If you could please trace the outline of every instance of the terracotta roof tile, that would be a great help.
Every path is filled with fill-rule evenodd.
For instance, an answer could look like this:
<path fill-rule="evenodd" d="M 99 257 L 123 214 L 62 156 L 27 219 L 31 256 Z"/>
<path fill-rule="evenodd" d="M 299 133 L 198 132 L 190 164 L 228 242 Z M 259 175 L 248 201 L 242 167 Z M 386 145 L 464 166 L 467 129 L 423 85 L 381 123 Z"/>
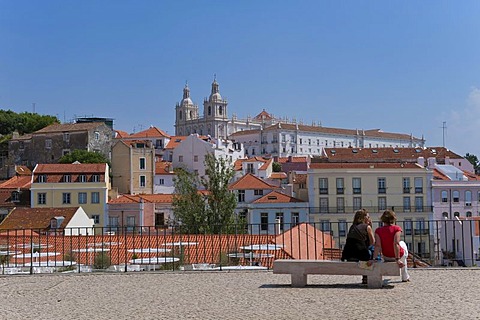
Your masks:
<path fill-rule="evenodd" d="M 47 133 L 62 132 L 83 131 L 87 131 L 96 128 L 100 126 L 105 125 L 103 122 L 91 122 L 89 123 L 74 123 L 58 124 L 54 124 L 41 129 L 35 132 L 36 133 Z"/>
<path fill-rule="evenodd" d="M 454 159 L 464 158 L 457 154 L 442 147 L 417 148 L 403 147 L 401 148 L 384 147 L 380 148 L 325 148 L 326 157 L 323 158 L 329 161 L 374 161 L 374 159 L 379 161 L 390 160 L 396 160 L 416 162 L 419 157 L 423 157 L 425 160 L 431 157 L 443 159 L 447 157 Z M 314 157 L 311 162 L 321 161 L 321 157 Z"/>
<path fill-rule="evenodd" d="M 257 177 L 249 173 L 248 173 L 235 182 L 231 184 L 230 183 L 229 189 L 232 190 L 243 190 L 268 189 L 272 190 L 274 189 L 278 189 L 278 187 L 273 185 L 269 184 L 260 178 Z"/>
<path fill-rule="evenodd" d="M 116 134 L 116 136 L 114 137 L 119 139 L 127 137 L 129 134 L 128 132 L 120 130 L 115 130 Z"/>
<path fill-rule="evenodd" d="M 287 178 L 287 174 L 284 172 L 272 172 L 269 178 L 270 179 L 285 179 Z"/>
<path fill-rule="evenodd" d="M 125 138 L 158 138 L 165 137 L 169 138 L 170 136 L 162 130 L 156 127 L 151 127 L 147 129 L 146 130 L 135 133 L 128 136 Z"/>
<path fill-rule="evenodd" d="M 0 224 L 0 230 L 21 229 L 44 229 L 49 227 L 51 219 L 57 216 L 66 217 L 59 228 L 65 228 L 65 227 L 77 211 L 79 208 L 71 207 L 69 208 L 14 208 Z"/>
<path fill-rule="evenodd" d="M 106 169 L 106 163 L 100 163 L 98 164 L 38 164 L 34 170 L 35 175 L 41 174 L 56 173 L 105 173 Z"/>
<path fill-rule="evenodd" d="M 175 149 L 181 142 L 187 138 L 187 136 L 172 136 L 170 140 L 165 147 L 165 149 Z"/>
<path fill-rule="evenodd" d="M 273 160 L 274 159 L 269 158 L 271 159 L 269 159 L 266 161 L 265 162 L 259 169 L 260 170 L 265 170 L 272 164 Z"/>
<path fill-rule="evenodd" d="M 163 161 L 159 161 L 155 163 L 155 174 L 162 175 L 174 175 L 172 164 L 171 162 Z"/>
<path fill-rule="evenodd" d="M 328 162 L 326 163 L 311 163 L 310 166 L 311 169 L 396 169 L 394 168 L 403 169 L 410 169 L 414 168 L 419 169 L 423 167 L 416 163 L 405 163 L 393 162 L 389 163 L 373 162 L 368 163 L 366 162 L 351 163 L 341 162 Z"/>
<path fill-rule="evenodd" d="M 308 162 L 307 157 L 305 156 L 299 156 L 297 157 L 280 157 L 277 162 L 282 163 L 286 163 L 290 162 L 295 163 L 301 163 Z"/>
<path fill-rule="evenodd" d="M 171 203 L 173 199 L 173 195 L 171 194 L 149 194 L 131 195 L 127 195 L 125 194 L 115 199 L 110 200 L 108 204 L 134 203 L 140 203 L 142 199 L 144 202 L 153 203 Z"/>
<path fill-rule="evenodd" d="M 18 189 L 16 188 L 25 189 L 29 189 L 31 185 L 31 177 L 30 175 L 28 176 L 15 176 L 4 182 L 0 184 L 0 189 Z"/>
<path fill-rule="evenodd" d="M 256 200 L 252 203 L 285 203 L 300 202 L 304 202 L 304 201 L 287 195 L 276 191 L 273 191 Z"/>
<path fill-rule="evenodd" d="M 16 164 L 15 169 L 16 174 L 20 175 L 24 175 L 31 176 L 31 171 L 28 167 L 19 165 L 17 165 Z"/>
<path fill-rule="evenodd" d="M 258 115 L 253 118 L 256 120 L 269 120 L 274 119 L 274 117 L 263 109 Z"/>

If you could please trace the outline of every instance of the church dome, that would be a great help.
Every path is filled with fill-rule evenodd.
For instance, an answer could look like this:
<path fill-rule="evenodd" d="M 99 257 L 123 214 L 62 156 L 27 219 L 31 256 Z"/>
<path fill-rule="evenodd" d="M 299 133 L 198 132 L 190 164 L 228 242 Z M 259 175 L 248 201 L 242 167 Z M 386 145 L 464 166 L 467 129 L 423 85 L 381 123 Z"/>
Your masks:
<path fill-rule="evenodd" d="M 218 100 L 222 100 L 222 98 L 219 92 L 215 92 L 217 93 L 212 93 L 210 96 L 209 100 L 211 101 Z"/>

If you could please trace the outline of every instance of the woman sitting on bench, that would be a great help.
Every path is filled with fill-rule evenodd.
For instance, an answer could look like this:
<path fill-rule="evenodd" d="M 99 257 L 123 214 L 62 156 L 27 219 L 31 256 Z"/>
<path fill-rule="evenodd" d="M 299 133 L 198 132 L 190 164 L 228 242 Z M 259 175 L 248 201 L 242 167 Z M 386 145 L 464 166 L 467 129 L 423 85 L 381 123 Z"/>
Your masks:
<path fill-rule="evenodd" d="M 375 241 L 373 231 L 371 225 L 372 222 L 366 209 L 362 209 L 355 212 L 353 223 L 349 230 L 344 248 L 342 254 L 341 261 L 370 261 L 372 252 L 369 247 L 374 245 Z M 366 284 L 368 279 L 364 275 L 361 283 Z"/>

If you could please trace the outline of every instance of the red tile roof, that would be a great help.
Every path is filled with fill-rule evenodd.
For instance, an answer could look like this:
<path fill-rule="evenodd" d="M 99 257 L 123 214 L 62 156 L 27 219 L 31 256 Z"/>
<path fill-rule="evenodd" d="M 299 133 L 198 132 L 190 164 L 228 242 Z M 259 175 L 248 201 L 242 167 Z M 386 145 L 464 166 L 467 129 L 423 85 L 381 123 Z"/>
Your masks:
<path fill-rule="evenodd" d="M 165 147 L 165 149 L 175 149 L 181 142 L 185 140 L 188 136 L 172 136 L 170 140 Z"/>
<path fill-rule="evenodd" d="M 229 189 L 232 190 L 243 190 L 268 189 L 272 190 L 274 189 L 278 189 L 278 187 L 273 185 L 269 184 L 260 178 L 257 177 L 249 173 L 248 173 L 235 182 L 231 184 L 230 183 Z"/>
<path fill-rule="evenodd" d="M 103 122 L 92 122 L 88 123 L 76 123 L 58 124 L 54 124 L 41 129 L 33 133 L 47 133 L 62 132 L 83 131 L 87 131 L 93 129 L 94 129 L 100 126 L 105 125 Z"/>
<path fill-rule="evenodd" d="M 308 162 L 307 157 L 305 156 L 299 156 L 297 157 L 279 157 L 277 162 L 282 163 L 289 163 L 287 162 L 296 163 L 301 163 Z"/>
<path fill-rule="evenodd" d="M 14 208 L 0 224 L 0 230 L 23 229 L 44 229 L 49 228 L 51 219 L 58 216 L 62 216 L 65 218 L 60 227 L 64 229 L 79 208 L 71 207 L 69 208 Z"/>
<path fill-rule="evenodd" d="M 30 189 L 31 183 L 31 179 L 32 179 L 30 175 L 26 175 L 28 176 L 15 176 L 4 182 L 0 184 L 0 189 L 18 189 L 16 188 L 25 189 Z"/>
<path fill-rule="evenodd" d="M 109 204 L 132 203 L 140 203 L 142 199 L 144 202 L 155 203 L 171 203 L 173 199 L 173 195 L 171 194 L 142 194 L 138 195 L 123 195 L 118 198 L 110 200 Z"/>
<path fill-rule="evenodd" d="M 171 162 L 163 161 L 159 161 L 155 163 L 155 174 L 162 175 L 174 175 L 172 164 Z"/>
<path fill-rule="evenodd" d="M 287 178 L 287 174 L 284 172 L 272 172 L 269 178 L 270 179 L 285 179 Z"/>
<path fill-rule="evenodd" d="M 106 163 L 92 164 L 84 164 L 78 163 L 80 164 L 38 164 L 34 170 L 35 175 L 41 174 L 56 173 L 105 173 L 106 169 Z"/>
<path fill-rule="evenodd" d="M 170 135 L 169 135 L 162 130 L 153 126 L 145 130 L 135 133 L 128 136 L 125 138 L 140 138 L 138 139 L 145 138 L 161 138 L 165 137 L 170 138 Z"/>
<path fill-rule="evenodd" d="M 269 120 L 274 119 L 272 115 L 265 111 L 265 109 L 263 109 L 258 115 L 253 118 L 256 120 Z"/>
<path fill-rule="evenodd" d="M 252 203 L 285 203 L 300 202 L 304 202 L 304 201 L 287 195 L 276 191 L 273 191 L 256 200 Z"/>
<path fill-rule="evenodd" d="M 311 163 L 310 166 L 311 169 L 396 169 L 394 168 L 403 169 L 412 169 L 414 168 L 419 169 L 423 167 L 416 163 L 400 162 L 383 163 L 379 162 L 325 162 L 323 163 Z"/>
<path fill-rule="evenodd" d="M 425 160 L 431 157 L 442 159 L 448 157 L 454 159 L 459 159 L 463 157 L 443 147 L 415 148 L 406 147 L 402 148 L 383 147 L 381 148 L 325 148 L 326 157 L 322 157 L 332 162 L 335 161 L 374 161 L 397 160 L 415 162 L 419 157 L 423 157 Z M 322 158 L 314 157 L 311 162 L 316 162 Z"/>
<path fill-rule="evenodd" d="M 15 169 L 16 174 L 21 175 L 25 175 L 30 176 L 32 172 L 31 171 L 28 167 L 19 165 L 17 165 L 16 164 Z"/>
<path fill-rule="evenodd" d="M 115 130 L 116 134 L 116 137 L 114 138 L 118 138 L 118 139 L 127 137 L 129 134 L 128 132 L 120 130 Z"/>

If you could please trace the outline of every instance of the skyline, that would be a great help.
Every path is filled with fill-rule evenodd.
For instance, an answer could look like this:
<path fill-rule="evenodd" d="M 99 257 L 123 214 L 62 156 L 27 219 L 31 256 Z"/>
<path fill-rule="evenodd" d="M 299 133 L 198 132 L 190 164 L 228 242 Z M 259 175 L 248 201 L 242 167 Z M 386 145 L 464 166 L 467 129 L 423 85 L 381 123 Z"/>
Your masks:
<path fill-rule="evenodd" d="M 305 123 L 320 122 L 323 126 L 350 129 L 381 129 L 387 132 L 404 133 L 426 138 L 426 146 L 443 146 L 444 134 L 446 147 L 463 156 L 468 152 L 480 156 L 480 145 L 469 142 L 479 140 L 480 114 L 480 2 L 470 1 L 454 4 L 444 1 L 374 3 L 310 1 L 292 2 L 243 1 L 239 3 L 180 1 L 143 1 L 139 4 L 127 1 L 90 1 L 67 3 L 63 1 L 4 1 L 0 2 L 0 71 L 0 108 L 54 115 L 62 121 L 70 121 L 76 116 L 114 117 L 114 128 L 132 133 L 152 125 L 174 135 L 175 104 L 181 100 L 183 87 L 188 82 L 192 99 L 203 113 L 202 101 L 208 96 L 215 73 L 223 97 L 228 99 L 228 115 L 236 114 L 240 118 L 256 115 L 264 109 L 275 116 L 293 118 Z"/>

